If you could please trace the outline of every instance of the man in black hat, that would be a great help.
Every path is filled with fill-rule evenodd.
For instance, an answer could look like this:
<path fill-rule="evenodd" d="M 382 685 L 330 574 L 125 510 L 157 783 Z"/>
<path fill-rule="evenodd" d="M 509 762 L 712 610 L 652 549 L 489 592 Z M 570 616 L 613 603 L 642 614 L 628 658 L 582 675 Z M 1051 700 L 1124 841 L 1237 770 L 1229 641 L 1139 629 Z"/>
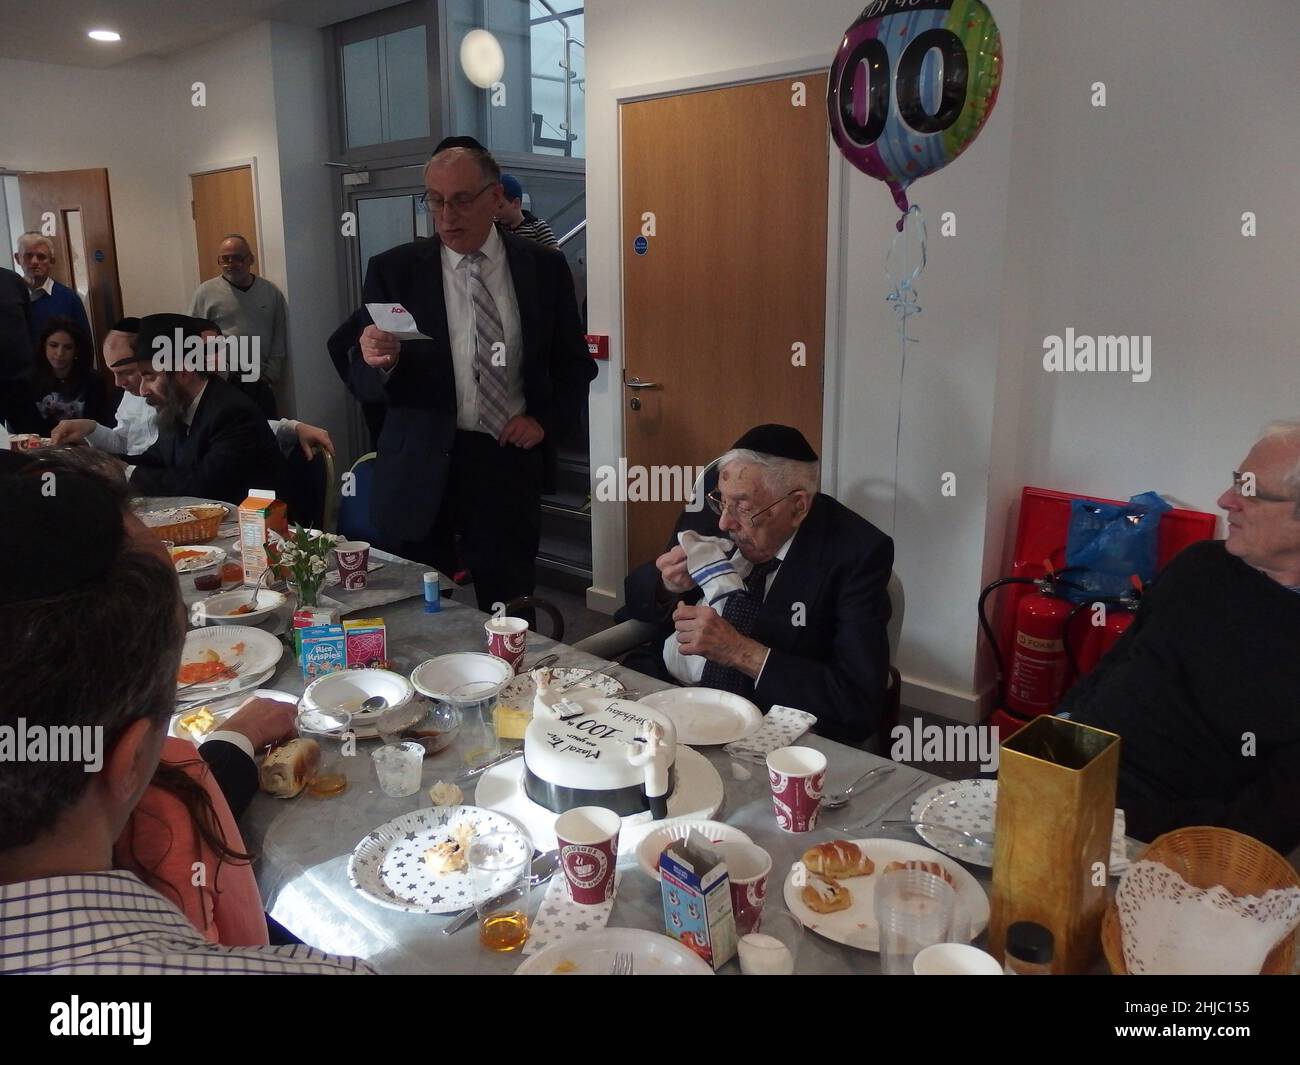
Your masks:
<path fill-rule="evenodd" d="M 887 590 L 893 562 L 892 539 L 819 489 L 818 456 L 798 430 L 782 425 L 762 425 L 747 432 L 717 461 L 717 487 L 707 495 L 708 512 L 682 512 L 669 551 L 627 576 L 624 616 L 673 624 L 656 661 L 628 660 L 629 665 L 675 681 L 732 691 L 756 702 L 765 713 L 774 705 L 796 707 L 818 716 L 817 733 L 850 744 L 864 740 L 879 725 L 890 667 L 886 627 L 891 614 Z M 707 538 L 721 535 L 735 545 L 717 544 Z M 719 583 L 718 572 L 732 569 Z"/>
<path fill-rule="evenodd" d="M 166 314 L 142 318 L 134 356 L 140 367 L 140 394 L 158 413 L 159 439 L 142 454 L 128 459 L 128 478 L 133 488 L 145 495 L 202 497 L 240 504 L 250 488 L 273 489 L 281 496 L 285 487 L 285 464 L 274 435 L 256 404 L 219 375 L 209 372 L 212 362 L 200 321 L 182 315 Z"/>

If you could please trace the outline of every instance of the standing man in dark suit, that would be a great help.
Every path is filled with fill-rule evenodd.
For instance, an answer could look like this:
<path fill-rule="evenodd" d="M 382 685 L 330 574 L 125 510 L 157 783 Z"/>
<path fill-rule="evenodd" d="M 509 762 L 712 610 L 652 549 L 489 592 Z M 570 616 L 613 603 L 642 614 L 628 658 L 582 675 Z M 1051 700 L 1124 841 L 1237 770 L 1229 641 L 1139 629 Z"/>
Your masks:
<path fill-rule="evenodd" d="M 719 461 L 718 488 L 707 497 L 710 512 L 682 513 L 670 550 L 627 576 L 623 616 L 672 623 L 657 662 L 628 664 L 683 683 L 729 690 L 755 701 L 765 713 L 773 704 L 795 707 L 817 715 L 817 733 L 849 744 L 863 741 L 880 723 L 889 671 L 887 627 L 891 612 L 887 589 L 894 557 L 891 538 L 831 497 L 819 492 L 819 458 L 798 429 L 766 424 L 747 431 Z M 692 573 L 711 586 L 723 555 L 693 546 L 691 559 L 676 534 L 685 530 L 729 539 L 737 548 L 731 560 L 745 587 L 718 599 L 710 587 L 711 606 Z"/>
<path fill-rule="evenodd" d="M 0 422 L 5 423 L 11 433 L 40 432 L 41 420 L 36 410 L 32 377 L 34 368 L 31 335 L 31 302 L 28 288 L 21 276 L 0 266 Z"/>
<path fill-rule="evenodd" d="M 249 488 L 274 489 L 284 499 L 285 462 L 274 435 L 257 404 L 217 374 L 178 368 L 169 360 L 181 354 L 175 351 L 177 337 L 184 343 L 195 337 L 202 343 L 202 322 L 182 315 L 166 314 L 142 318 L 134 357 L 140 365 L 139 393 L 158 413 L 159 438 L 142 455 L 127 458 L 127 476 L 132 486 L 144 495 L 203 497 L 239 504 L 247 497 Z"/>
<path fill-rule="evenodd" d="M 387 405 L 379 446 L 370 516 L 396 552 L 453 573 L 457 568 L 456 534 L 461 535 L 460 555 L 472 571 L 480 609 L 531 593 L 540 528 L 540 496 L 555 473 L 555 442 L 564 424 L 580 416 L 595 369 L 586 348 L 569 270 L 562 254 L 497 230 L 493 223 L 503 204 L 499 167 L 490 154 L 467 137 L 440 146 L 425 168 L 426 203 L 435 221 L 437 237 L 400 246 L 371 258 L 364 286 L 366 304 L 402 305 L 426 339 L 407 339 L 369 323 L 348 346 L 349 387 L 361 402 Z M 353 330 L 371 316 L 357 313 L 350 320 Z M 332 352 L 347 340 L 335 333 Z"/>

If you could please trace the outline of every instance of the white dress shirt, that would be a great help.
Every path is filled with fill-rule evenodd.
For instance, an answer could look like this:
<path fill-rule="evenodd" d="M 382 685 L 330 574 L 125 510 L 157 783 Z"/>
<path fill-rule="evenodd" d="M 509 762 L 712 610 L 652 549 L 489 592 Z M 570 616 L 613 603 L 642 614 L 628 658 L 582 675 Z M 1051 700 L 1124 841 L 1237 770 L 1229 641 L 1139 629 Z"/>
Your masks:
<path fill-rule="evenodd" d="M 466 257 L 443 244 L 441 248 L 442 282 L 457 394 L 457 427 L 462 430 L 481 431 L 478 409 L 478 386 L 474 378 L 476 339 L 475 309 L 469 290 L 468 263 L 461 264 Z M 479 273 L 496 304 L 504 335 L 508 399 L 508 418 L 523 413 L 526 407 L 523 391 L 522 338 L 517 299 L 504 243 L 494 225 L 480 250 L 486 258 L 479 263 Z"/>
<path fill-rule="evenodd" d="M 665 665 L 670 674 L 684 685 L 693 686 L 700 685 L 707 660 L 703 655 L 687 655 L 682 653 L 676 631 L 666 638 L 662 653 Z M 798 532 L 797 528 L 795 533 L 780 547 L 774 557 L 783 562 Z M 780 566 L 773 568 L 766 578 L 764 589 L 764 600 L 780 570 Z M 770 652 L 769 648 L 754 683 L 758 684 Z"/>
<path fill-rule="evenodd" d="M 112 428 L 98 424 L 86 437 L 87 443 L 102 450 L 119 455 L 140 455 L 156 441 L 158 434 L 156 412 L 141 395 L 124 391 L 116 413 L 116 426 Z"/>

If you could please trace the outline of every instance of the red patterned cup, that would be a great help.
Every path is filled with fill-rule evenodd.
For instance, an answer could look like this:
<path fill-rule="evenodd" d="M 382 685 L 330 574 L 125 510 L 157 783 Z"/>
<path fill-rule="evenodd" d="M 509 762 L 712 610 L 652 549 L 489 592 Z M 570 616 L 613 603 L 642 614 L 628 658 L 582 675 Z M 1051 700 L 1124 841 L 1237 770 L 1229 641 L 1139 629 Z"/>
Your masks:
<path fill-rule="evenodd" d="M 732 904 L 737 936 L 743 936 L 757 929 L 767 891 L 767 882 L 772 866 L 771 856 L 762 848 L 750 842 L 730 840 L 717 845 L 722 852 L 727 866 Z"/>
<path fill-rule="evenodd" d="M 618 852 L 618 839 L 621 820 L 617 813 L 600 807 L 579 807 L 566 812 L 556 819 L 555 830 L 559 846 L 560 861 L 573 902 L 585 905 L 601 904 L 613 897 L 615 886 L 615 870 Z"/>
<path fill-rule="evenodd" d="M 820 751 L 807 747 L 785 747 L 772 751 L 766 759 L 776 818 L 780 829 L 789 832 L 806 832 L 815 829 L 822 796 L 827 759 Z"/>
<path fill-rule="evenodd" d="M 346 590 L 357 590 L 367 587 L 369 556 L 371 546 L 368 542 L 354 541 L 339 541 L 334 546 L 340 577 L 340 586 Z"/>
<path fill-rule="evenodd" d="M 493 617 L 484 624 L 487 637 L 487 650 L 489 654 L 505 661 L 517 672 L 525 653 L 528 625 L 524 619 L 512 617 Z"/>

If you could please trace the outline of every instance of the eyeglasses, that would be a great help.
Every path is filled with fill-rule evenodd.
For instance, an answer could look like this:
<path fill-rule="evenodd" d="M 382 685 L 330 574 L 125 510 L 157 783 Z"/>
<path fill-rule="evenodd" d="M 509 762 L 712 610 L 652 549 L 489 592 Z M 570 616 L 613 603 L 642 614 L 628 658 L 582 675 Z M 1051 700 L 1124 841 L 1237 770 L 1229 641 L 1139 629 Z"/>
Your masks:
<path fill-rule="evenodd" d="M 729 511 L 738 521 L 751 526 L 755 524 L 755 520 L 761 515 L 772 509 L 800 490 L 795 488 L 768 506 L 755 511 L 746 501 L 733 504 L 727 503 L 716 491 L 706 494 L 706 500 L 710 508 L 715 514 L 722 516 Z"/>
<path fill-rule="evenodd" d="M 1233 470 L 1233 490 L 1240 498 L 1264 502 L 1284 502 L 1293 503 L 1297 500 L 1293 497 L 1275 495 L 1258 491 L 1254 487 L 1255 479 L 1253 474 L 1244 474 L 1239 471 Z M 1249 477 L 1249 491 L 1244 491 L 1243 487 L 1247 481 Z"/>
<path fill-rule="evenodd" d="M 448 199 L 432 196 L 427 190 L 417 201 L 421 209 L 437 214 L 441 214 L 449 208 L 454 208 L 457 214 L 467 210 L 482 194 L 497 183 L 489 182 L 473 194 L 465 193 L 460 193 Z"/>

